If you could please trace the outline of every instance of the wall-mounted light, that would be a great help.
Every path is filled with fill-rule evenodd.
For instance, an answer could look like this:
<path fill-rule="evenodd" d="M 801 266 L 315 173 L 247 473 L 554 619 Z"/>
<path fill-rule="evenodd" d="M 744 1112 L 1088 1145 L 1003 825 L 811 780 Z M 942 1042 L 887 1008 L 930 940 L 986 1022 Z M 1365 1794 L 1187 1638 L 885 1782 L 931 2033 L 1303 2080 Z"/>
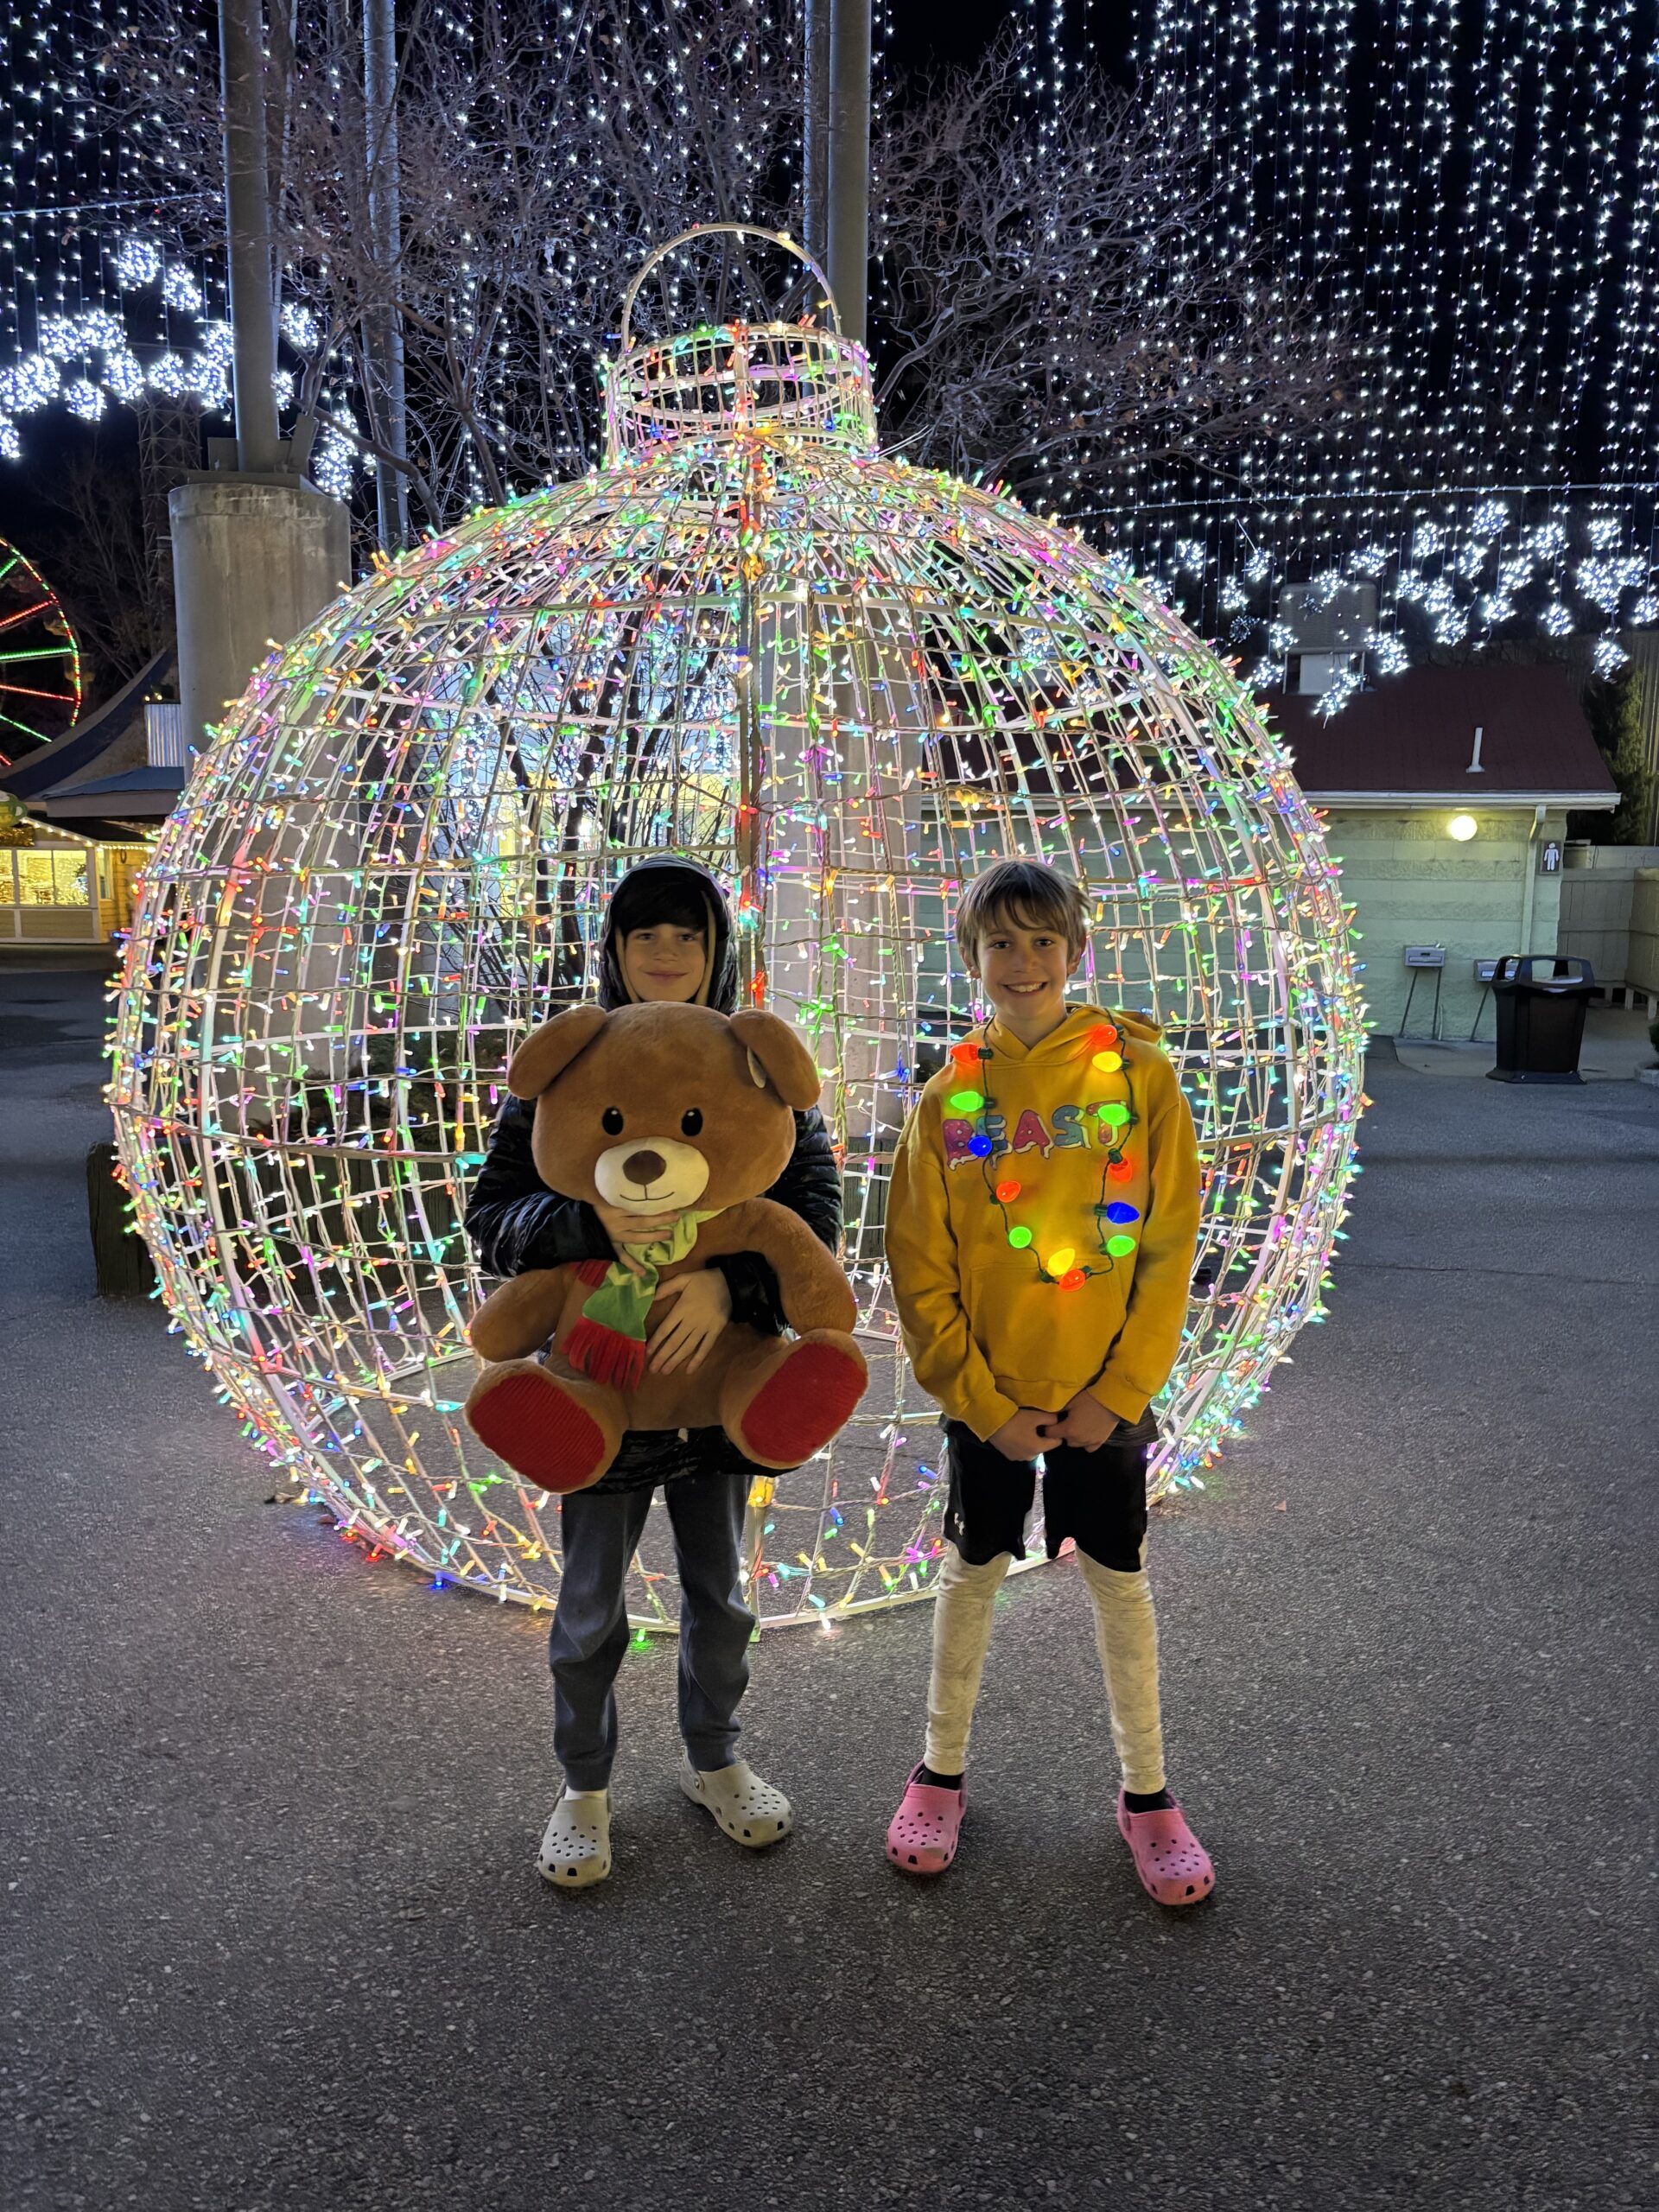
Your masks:
<path fill-rule="evenodd" d="M 1447 834 L 1453 841 L 1465 843 L 1477 836 L 1478 825 L 1475 817 L 1466 813 L 1459 813 L 1451 817 L 1447 824 Z"/>

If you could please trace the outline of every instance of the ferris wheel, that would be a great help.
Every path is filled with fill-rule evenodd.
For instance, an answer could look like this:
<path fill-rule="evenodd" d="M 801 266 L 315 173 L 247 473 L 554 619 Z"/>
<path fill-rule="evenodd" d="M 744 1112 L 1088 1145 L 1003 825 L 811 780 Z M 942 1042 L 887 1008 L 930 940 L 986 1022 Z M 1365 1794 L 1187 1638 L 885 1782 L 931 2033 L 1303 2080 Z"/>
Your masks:
<path fill-rule="evenodd" d="M 79 646 L 57 596 L 29 561 L 10 543 L 0 538 L 0 760 L 8 766 L 58 736 L 77 719 L 82 702 Z"/>

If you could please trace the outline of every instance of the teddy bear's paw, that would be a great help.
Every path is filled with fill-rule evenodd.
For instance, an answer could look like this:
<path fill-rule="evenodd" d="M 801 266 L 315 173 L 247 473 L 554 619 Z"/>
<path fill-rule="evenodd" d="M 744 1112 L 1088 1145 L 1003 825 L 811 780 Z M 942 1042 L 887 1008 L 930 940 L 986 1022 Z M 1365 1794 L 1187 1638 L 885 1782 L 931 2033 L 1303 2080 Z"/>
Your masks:
<path fill-rule="evenodd" d="M 866 1389 L 868 1370 L 851 1340 L 828 1334 L 804 1338 L 791 1345 L 739 1418 L 737 1441 L 747 1457 L 763 1465 L 781 1469 L 797 1466 L 826 1445 L 849 1421 Z"/>
<path fill-rule="evenodd" d="M 482 1377 L 468 1399 L 465 1414 L 471 1429 L 491 1452 L 524 1479 L 550 1492 L 563 1494 L 582 1489 L 599 1478 L 614 1455 L 614 1446 L 596 1418 L 573 1391 L 537 1363 Z"/>

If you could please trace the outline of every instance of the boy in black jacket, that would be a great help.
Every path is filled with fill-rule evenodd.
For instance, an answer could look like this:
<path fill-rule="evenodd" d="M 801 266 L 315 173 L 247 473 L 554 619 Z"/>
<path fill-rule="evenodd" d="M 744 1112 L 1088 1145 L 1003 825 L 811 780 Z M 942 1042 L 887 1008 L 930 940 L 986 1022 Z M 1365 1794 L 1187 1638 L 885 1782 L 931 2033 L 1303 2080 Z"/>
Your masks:
<path fill-rule="evenodd" d="M 628 1640 L 624 1582 L 658 1484 L 664 1484 L 682 1590 L 678 1710 L 686 1756 L 681 1785 L 736 1840 L 753 1849 L 779 1840 L 791 1827 L 789 1802 L 734 1754 L 753 1618 L 742 1599 L 740 1541 L 752 1467 L 717 1427 L 684 1432 L 631 1432 L 601 1482 L 562 1499 L 563 1574 L 549 1648 L 556 1689 L 555 1750 L 566 1777 L 537 1858 L 540 1873 L 558 1888 L 584 1887 L 610 1872 L 608 1782 L 617 1736 L 613 1681 Z M 715 880 L 690 863 L 667 857 L 644 861 L 622 880 L 611 900 L 601 944 L 599 1002 L 607 1008 L 642 1001 L 697 1002 L 729 1014 L 736 1004 L 737 975 L 728 911 Z M 666 1232 L 674 1217 L 647 1223 L 556 1194 L 539 1179 L 531 1155 L 534 1105 L 509 1098 L 501 1108 L 465 1219 L 483 1268 L 499 1276 L 618 1255 L 621 1233 Z M 737 1254 L 667 1285 L 676 1301 L 650 1337 L 650 1363 L 661 1370 L 695 1367 L 730 1319 L 774 1334 L 784 1327 L 775 1276 L 758 1255 Z M 767 1197 L 792 1209 L 832 1250 L 838 1247 L 842 1220 L 841 1173 L 818 1108 L 798 1114 L 794 1155 Z"/>

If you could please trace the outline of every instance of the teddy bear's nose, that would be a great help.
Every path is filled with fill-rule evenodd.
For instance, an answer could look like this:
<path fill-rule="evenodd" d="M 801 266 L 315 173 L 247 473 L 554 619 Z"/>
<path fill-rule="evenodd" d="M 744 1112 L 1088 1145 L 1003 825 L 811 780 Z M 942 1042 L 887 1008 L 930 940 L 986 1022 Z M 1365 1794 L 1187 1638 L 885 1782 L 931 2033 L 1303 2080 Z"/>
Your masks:
<path fill-rule="evenodd" d="M 666 1163 L 658 1153 L 649 1150 L 641 1150 L 631 1154 L 623 1163 L 623 1172 L 629 1180 L 645 1187 L 663 1176 L 666 1170 Z"/>

